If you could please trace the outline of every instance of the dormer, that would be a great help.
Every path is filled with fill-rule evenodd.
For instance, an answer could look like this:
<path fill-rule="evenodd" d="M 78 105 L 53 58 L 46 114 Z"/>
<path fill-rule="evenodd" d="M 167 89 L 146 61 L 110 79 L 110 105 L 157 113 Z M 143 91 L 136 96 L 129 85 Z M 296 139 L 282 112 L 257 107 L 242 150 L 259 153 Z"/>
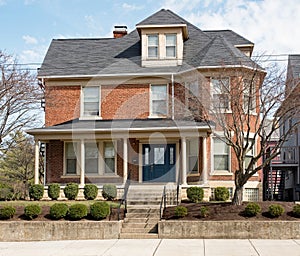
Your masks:
<path fill-rule="evenodd" d="M 183 47 L 184 41 L 188 39 L 188 31 L 187 26 L 182 19 L 170 11 L 163 9 L 145 20 L 136 25 L 136 27 L 140 35 L 141 39 L 141 65 L 144 67 L 176 66 L 182 65 L 183 61 Z"/>

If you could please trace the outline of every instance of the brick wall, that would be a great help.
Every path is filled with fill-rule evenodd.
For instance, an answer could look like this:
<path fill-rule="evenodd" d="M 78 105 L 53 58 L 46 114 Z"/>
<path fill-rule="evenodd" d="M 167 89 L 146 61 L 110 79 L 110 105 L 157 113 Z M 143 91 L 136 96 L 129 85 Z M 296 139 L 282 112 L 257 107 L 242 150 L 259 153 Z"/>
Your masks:
<path fill-rule="evenodd" d="M 46 167 L 47 165 L 46 172 L 46 183 L 50 183 L 61 182 L 60 178 L 63 174 L 63 159 L 64 151 L 63 149 L 64 145 L 62 141 L 56 140 L 51 140 L 50 142 L 46 144 Z"/>

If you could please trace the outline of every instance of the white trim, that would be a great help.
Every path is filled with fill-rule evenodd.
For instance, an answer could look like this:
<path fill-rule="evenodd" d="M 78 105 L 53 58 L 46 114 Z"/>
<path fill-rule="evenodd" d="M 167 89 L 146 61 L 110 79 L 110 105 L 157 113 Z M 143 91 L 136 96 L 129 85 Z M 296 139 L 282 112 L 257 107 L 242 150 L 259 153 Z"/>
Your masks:
<path fill-rule="evenodd" d="M 34 174 L 34 184 L 39 184 L 39 141 L 37 140 L 35 140 L 35 159 Z"/>
<path fill-rule="evenodd" d="M 68 177 L 70 177 L 74 176 L 78 177 L 80 168 L 80 149 L 79 144 L 80 146 L 80 141 L 71 141 L 67 140 L 62 142 L 64 143 L 63 148 L 63 176 Z M 76 168 L 75 173 L 69 174 L 67 172 L 67 148 L 66 144 L 68 143 L 72 143 L 73 145 L 74 151 L 76 158 Z M 74 149 L 74 145 L 75 143 L 76 147 Z"/>
<path fill-rule="evenodd" d="M 182 165 L 182 185 L 187 185 L 187 146 L 186 139 L 185 137 L 181 137 L 181 149 Z"/>

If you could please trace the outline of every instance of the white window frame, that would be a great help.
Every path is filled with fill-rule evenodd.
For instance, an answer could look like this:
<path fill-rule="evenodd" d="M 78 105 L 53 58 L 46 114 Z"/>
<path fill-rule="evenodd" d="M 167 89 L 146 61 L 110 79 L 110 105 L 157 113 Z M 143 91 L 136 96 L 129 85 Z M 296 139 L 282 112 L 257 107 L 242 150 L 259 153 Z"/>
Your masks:
<path fill-rule="evenodd" d="M 150 115 L 149 118 L 166 118 L 169 114 L 169 93 L 168 95 L 169 89 L 169 85 L 167 84 L 150 84 L 149 91 L 151 92 L 149 93 L 150 97 L 149 111 Z M 153 113 L 153 106 L 152 91 L 152 87 L 154 86 L 165 86 L 166 88 L 166 114 L 161 114 L 161 115 Z"/>
<path fill-rule="evenodd" d="M 79 151 L 80 143 L 76 141 L 64 141 L 64 148 L 63 165 L 63 175 L 68 176 L 78 176 L 80 171 L 79 160 L 78 158 L 79 154 L 78 155 Z M 76 158 L 76 169 L 75 173 L 67 173 L 67 144 L 76 144 L 75 149 L 74 147 L 74 151 Z"/>
<path fill-rule="evenodd" d="M 146 35 L 147 41 L 147 59 L 159 59 L 160 55 L 160 54 L 159 50 L 160 46 L 159 34 L 148 34 Z M 157 45 L 149 45 L 149 37 L 155 37 L 153 36 L 157 37 Z M 149 56 L 149 48 L 152 47 L 157 49 L 157 55 L 155 56 Z"/>
<path fill-rule="evenodd" d="M 170 34 L 165 34 L 165 45 L 166 59 L 176 59 L 177 57 L 177 34 L 173 33 L 168 33 Z M 167 37 L 169 36 L 174 36 L 175 38 L 175 44 L 173 45 L 168 45 L 167 42 Z M 175 56 L 168 56 L 167 53 L 168 52 L 167 49 L 168 47 L 172 47 L 173 48 L 174 46 L 174 50 Z"/>
<path fill-rule="evenodd" d="M 100 155 L 99 144 L 98 142 L 90 141 L 85 141 L 84 144 L 84 160 L 85 158 L 84 162 L 85 166 L 84 167 L 84 172 L 86 176 L 99 176 L 100 172 Z M 87 143 L 88 144 L 96 144 L 96 146 L 98 150 L 97 164 L 98 168 L 97 172 L 93 173 L 87 173 L 87 171 L 85 167 L 86 167 L 86 162 L 87 160 L 85 152 L 86 148 Z"/>
<path fill-rule="evenodd" d="M 117 141 L 115 140 L 103 140 L 99 142 L 99 151 L 100 155 L 99 159 L 100 161 L 99 165 L 100 173 L 101 176 L 110 177 L 115 177 L 117 174 Z M 113 143 L 114 149 L 114 173 L 105 173 L 105 169 L 106 165 L 105 160 L 105 143 Z"/>
<path fill-rule="evenodd" d="M 211 145 L 211 164 L 212 168 L 211 169 L 212 175 L 232 175 L 231 166 L 231 150 L 230 146 L 229 146 L 223 141 L 227 146 L 228 148 L 228 170 L 216 170 L 214 164 L 215 149 L 214 144 L 214 140 L 217 139 L 222 140 L 222 136 L 221 135 L 219 136 L 215 136 L 211 137 L 212 142 Z M 220 155 L 219 153 L 218 155 Z M 223 139 L 224 141 L 224 138 Z"/>
<path fill-rule="evenodd" d="M 225 76 L 223 77 L 211 77 L 210 79 L 211 95 L 212 99 L 212 103 L 211 105 L 212 109 L 216 109 L 215 104 L 215 95 L 219 98 L 218 102 L 221 102 L 220 98 L 223 94 L 228 100 L 228 107 L 224 107 L 218 106 L 217 110 L 219 110 L 222 112 L 231 112 L 231 97 L 230 93 L 231 87 L 231 80 L 229 76 Z M 215 90 L 214 83 L 215 80 L 221 81 L 221 82 L 222 89 L 223 87 L 227 88 L 225 89 L 226 92 L 219 93 Z M 228 80 L 228 84 L 229 88 L 228 88 L 225 87 L 223 82 L 222 81 L 224 79 Z"/>
<path fill-rule="evenodd" d="M 199 138 L 197 137 L 195 138 L 188 138 L 186 142 L 187 142 L 187 162 L 186 160 L 187 166 L 187 173 L 189 176 L 192 175 L 199 175 L 200 172 L 198 171 L 200 170 L 199 165 L 199 158 L 200 152 L 199 145 L 200 147 Z M 192 171 L 189 163 L 191 162 L 189 161 L 191 157 L 197 157 L 197 172 L 194 172 Z M 197 141 L 197 145 L 198 151 L 196 154 L 191 154 L 190 149 L 190 145 L 191 141 Z"/>
<path fill-rule="evenodd" d="M 80 99 L 81 97 L 80 112 L 80 119 L 86 120 L 90 120 L 101 119 L 101 87 L 100 85 L 98 86 L 82 86 L 81 88 L 81 92 Z M 84 110 L 84 88 L 91 88 L 94 87 L 98 87 L 99 92 L 98 99 L 98 115 L 85 115 Z"/>

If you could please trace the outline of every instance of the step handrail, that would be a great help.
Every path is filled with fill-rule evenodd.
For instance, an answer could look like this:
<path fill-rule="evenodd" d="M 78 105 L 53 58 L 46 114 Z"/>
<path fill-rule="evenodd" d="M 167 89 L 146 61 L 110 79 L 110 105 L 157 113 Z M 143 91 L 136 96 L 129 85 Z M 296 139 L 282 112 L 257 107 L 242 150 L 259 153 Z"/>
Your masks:
<path fill-rule="evenodd" d="M 118 209 L 118 220 L 120 220 L 120 211 L 121 205 L 123 205 L 124 203 L 125 209 L 124 213 L 125 212 L 124 216 L 127 212 L 127 197 L 129 188 L 131 181 L 130 179 L 131 173 L 130 169 L 128 173 L 128 174 L 124 187 L 124 193 L 120 202 Z"/>
<path fill-rule="evenodd" d="M 163 191 L 162 198 L 160 204 L 160 221 L 162 218 L 163 212 L 165 211 L 166 207 L 166 186 L 165 184 Z"/>

